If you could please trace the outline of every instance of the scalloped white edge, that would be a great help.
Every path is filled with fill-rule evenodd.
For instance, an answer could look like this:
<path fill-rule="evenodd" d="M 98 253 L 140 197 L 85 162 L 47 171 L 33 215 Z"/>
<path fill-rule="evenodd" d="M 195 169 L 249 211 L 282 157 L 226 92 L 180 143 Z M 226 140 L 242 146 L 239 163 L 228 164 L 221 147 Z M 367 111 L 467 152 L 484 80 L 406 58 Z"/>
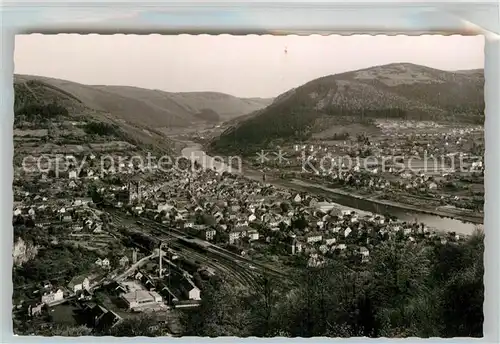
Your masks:
<path fill-rule="evenodd" d="M 473 341 L 495 343 L 500 341 L 499 322 L 500 299 L 499 294 L 500 258 L 498 249 L 500 245 L 500 182 L 496 172 L 500 170 L 500 105 L 500 26 L 498 1 L 490 0 L 480 2 L 468 1 L 442 1 L 434 5 L 430 3 L 390 0 L 383 4 L 372 1 L 353 0 L 348 3 L 337 1 L 333 3 L 320 0 L 313 6 L 296 2 L 275 1 L 278 5 L 266 5 L 260 0 L 253 3 L 221 1 L 215 5 L 202 0 L 194 1 L 189 5 L 181 1 L 172 1 L 168 7 L 159 1 L 144 4 L 123 0 L 103 2 L 89 0 L 79 7 L 76 1 L 52 0 L 50 4 L 25 0 L 16 2 L 4 1 L 2 11 L 2 71 L 0 100 L 1 112 L 1 141 L 0 146 L 2 165 L 1 171 L 1 213 L 2 227 L 5 232 L 2 237 L 2 310 L 1 314 L 2 343 L 113 342 L 127 343 L 138 342 L 145 343 L 162 342 L 162 338 L 119 338 L 105 337 L 71 338 L 18 337 L 12 335 L 11 305 L 12 285 L 12 238 L 11 215 L 12 204 L 13 110 L 13 62 L 14 34 L 28 32 L 47 32 L 116 33 L 117 23 L 122 28 L 121 32 L 145 34 L 152 33 L 184 33 L 201 34 L 207 31 L 211 34 L 229 33 L 244 34 L 341 34 L 345 35 L 360 34 L 442 34 L 447 35 L 460 34 L 473 35 L 480 34 L 485 36 L 485 97 L 486 105 L 485 136 L 486 145 L 485 160 L 486 167 L 485 180 L 485 271 L 484 338 Z M 148 10 L 173 15 L 177 12 L 183 12 L 183 19 L 169 30 L 148 24 L 138 16 Z M 421 339 L 413 338 L 401 340 L 383 338 L 373 340 L 397 342 L 460 342 L 469 343 L 471 339 L 462 338 L 446 339 Z M 327 338 L 298 339 L 276 338 L 258 340 L 264 343 L 272 341 L 286 343 L 296 340 L 327 343 L 341 340 Z M 212 15 L 222 13 L 239 17 L 239 24 L 222 24 Z M 212 342 L 255 342 L 250 338 L 216 338 Z M 115 7 L 106 9 L 107 15 L 97 14 L 89 19 L 79 11 L 85 12 L 91 15 L 93 11 L 106 8 L 106 4 Z M 374 13 L 369 24 L 355 13 Z M 342 339 L 347 342 L 367 342 L 372 340 L 359 338 Z M 268 16 L 280 5 L 279 16 Z M 198 23 L 190 22 L 190 15 L 197 15 Z M 433 20 L 426 20 L 426 12 L 434 15 Z M 176 340 L 187 342 L 194 338 L 182 338 Z M 210 340 L 197 338 L 196 343 Z M 336 22 L 350 25 L 335 26 Z M 65 17 L 65 22 L 55 19 Z"/>

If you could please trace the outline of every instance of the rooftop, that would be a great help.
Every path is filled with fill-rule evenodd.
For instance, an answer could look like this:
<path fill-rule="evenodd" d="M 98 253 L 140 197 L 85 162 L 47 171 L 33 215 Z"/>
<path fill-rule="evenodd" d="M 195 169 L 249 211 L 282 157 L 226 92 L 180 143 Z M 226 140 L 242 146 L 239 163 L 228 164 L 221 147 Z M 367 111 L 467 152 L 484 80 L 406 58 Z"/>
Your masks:
<path fill-rule="evenodd" d="M 83 281 L 88 277 L 84 275 L 80 275 L 82 276 L 77 276 L 73 277 L 71 281 L 69 282 L 68 286 L 73 287 L 76 285 L 83 283 Z"/>
<path fill-rule="evenodd" d="M 152 294 L 156 292 L 151 292 L 144 290 L 138 290 L 125 294 L 122 296 L 126 301 L 131 302 L 138 302 L 138 303 L 150 300 L 154 301 L 153 300 L 155 299 L 156 295 Z"/>

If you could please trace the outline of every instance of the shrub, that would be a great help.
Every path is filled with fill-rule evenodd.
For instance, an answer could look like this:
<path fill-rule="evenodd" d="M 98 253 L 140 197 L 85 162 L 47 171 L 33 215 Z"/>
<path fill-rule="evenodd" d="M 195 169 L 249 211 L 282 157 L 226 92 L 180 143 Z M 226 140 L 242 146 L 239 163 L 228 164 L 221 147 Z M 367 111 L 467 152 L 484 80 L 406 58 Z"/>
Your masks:
<path fill-rule="evenodd" d="M 88 122 L 90 123 L 86 123 L 83 129 L 87 134 L 105 136 L 119 136 L 121 131 L 117 125 L 101 122 Z"/>
<path fill-rule="evenodd" d="M 15 110 L 15 121 L 26 121 L 38 123 L 45 123 L 59 117 L 65 117 L 69 116 L 68 110 L 64 107 L 56 103 L 43 104 L 37 103 L 32 103 L 21 106 Z"/>

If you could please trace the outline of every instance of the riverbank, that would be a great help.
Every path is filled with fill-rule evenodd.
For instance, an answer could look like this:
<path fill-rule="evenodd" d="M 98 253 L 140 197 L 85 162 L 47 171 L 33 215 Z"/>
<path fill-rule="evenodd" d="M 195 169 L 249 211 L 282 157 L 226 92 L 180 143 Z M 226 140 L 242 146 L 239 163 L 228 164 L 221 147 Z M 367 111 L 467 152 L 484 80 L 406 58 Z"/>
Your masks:
<path fill-rule="evenodd" d="M 479 216 L 465 216 L 461 214 L 434 209 L 424 209 L 409 205 L 387 200 L 371 199 L 368 197 L 337 189 L 331 189 L 316 184 L 312 184 L 296 180 L 288 180 L 266 175 L 266 182 L 275 186 L 298 192 L 306 192 L 324 197 L 342 206 L 360 211 L 378 214 L 389 214 L 394 215 L 402 221 L 415 221 L 424 223 L 435 229 L 446 232 L 451 231 L 464 234 L 471 234 L 475 229 L 477 225 L 482 225 L 484 219 Z M 188 158 L 203 159 L 211 159 L 211 157 L 205 154 L 201 145 L 194 143 L 183 150 L 183 155 Z M 244 165 L 241 169 L 241 174 L 250 179 L 262 181 L 264 173 Z M 235 169 L 221 163 L 217 161 L 216 165 L 218 169 L 235 172 Z"/>
<path fill-rule="evenodd" d="M 290 186 L 297 185 L 302 186 L 309 190 L 318 190 L 325 191 L 329 193 L 343 196 L 358 200 L 368 201 L 383 206 L 396 208 L 400 211 L 413 212 L 417 212 L 425 214 L 454 219 L 475 224 L 483 224 L 484 219 L 483 216 L 473 216 L 462 214 L 455 212 L 451 212 L 435 209 L 427 209 L 418 207 L 411 205 L 388 200 L 382 200 L 355 194 L 339 189 L 331 189 L 323 186 L 312 184 L 299 180 L 290 180 Z"/>
<path fill-rule="evenodd" d="M 484 224 L 484 215 L 474 215 L 464 214 L 454 209 L 447 210 L 439 209 L 429 209 L 416 206 L 395 201 L 378 199 L 364 195 L 360 195 L 347 190 L 329 188 L 318 184 L 314 184 L 303 180 L 295 179 L 288 180 L 279 178 L 273 178 L 270 176 L 266 176 L 266 182 L 278 186 L 294 190 L 314 193 L 324 197 L 333 198 L 335 202 L 341 205 L 366 211 L 381 214 L 395 212 L 412 212 L 452 219 L 479 225 Z M 263 172 L 253 170 L 245 166 L 244 171 L 244 175 L 254 179 L 262 179 Z M 362 204 L 367 202 L 371 203 L 370 205 Z"/>

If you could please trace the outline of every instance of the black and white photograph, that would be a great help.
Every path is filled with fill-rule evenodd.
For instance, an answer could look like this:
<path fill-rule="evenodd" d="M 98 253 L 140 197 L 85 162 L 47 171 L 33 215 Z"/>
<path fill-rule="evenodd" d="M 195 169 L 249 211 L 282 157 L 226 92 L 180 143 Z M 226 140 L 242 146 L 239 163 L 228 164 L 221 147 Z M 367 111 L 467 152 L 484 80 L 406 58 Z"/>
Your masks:
<path fill-rule="evenodd" d="M 484 110 L 484 36 L 395 36 L 181 35 L 17 34 L 14 53 L 13 185 L 12 318 L 14 333 L 21 336 L 214 337 L 313 337 L 426 338 L 483 337 L 484 269 Z"/>

